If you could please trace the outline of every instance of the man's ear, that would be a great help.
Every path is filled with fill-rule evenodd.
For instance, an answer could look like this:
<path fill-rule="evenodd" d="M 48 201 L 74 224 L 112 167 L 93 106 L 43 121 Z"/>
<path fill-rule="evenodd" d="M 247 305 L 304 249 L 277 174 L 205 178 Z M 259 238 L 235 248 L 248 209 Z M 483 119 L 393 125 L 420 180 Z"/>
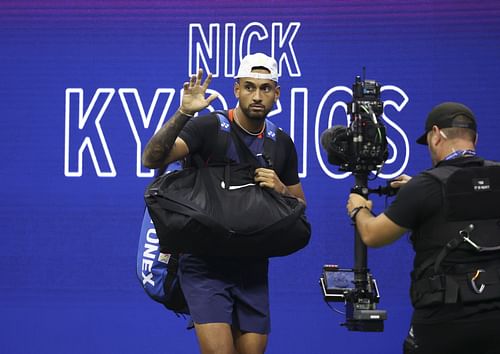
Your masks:
<path fill-rule="evenodd" d="M 237 81 L 235 81 L 233 88 L 234 93 L 235 97 L 239 99 L 239 93 L 240 89 L 239 82 Z"/>
<path fill-rule="evenodd" d="M 275 95 L 274 102 L 277 102 L 280 96 L 280 86 L 277 86 L 275 89 Z"/>
<path fill-rule="evenodd" d="M 437 126 L 434 125 L 431 130 L 430 132 L 429 141 L 427 142 L 431 143 L 428 145 L 436 145 L 438 142 L 444 138 L 439 134 L 440 130 Z"/>

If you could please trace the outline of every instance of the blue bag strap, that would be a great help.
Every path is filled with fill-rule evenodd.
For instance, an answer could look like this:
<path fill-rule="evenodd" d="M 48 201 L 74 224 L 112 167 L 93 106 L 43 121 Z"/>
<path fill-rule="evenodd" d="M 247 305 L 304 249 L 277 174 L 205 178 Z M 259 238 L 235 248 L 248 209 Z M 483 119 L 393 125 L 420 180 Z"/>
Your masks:
<path fill-rule="evenodd" d="M 271 141 L 276 142 L 276 138 L 277 130 L 279 129 L 273 122 L 266 118 L 266 138 L 270 139 Z"/>
<path fill-rule="evenodd" d="M 269 168 L 274 168 L 274 162 L 276 158 L 276 142 L 277 130 L 279 129 L 273 122 L 266 118 L 266 127 L 265 138 L 263 148 L 263 157 L 267 164 Z"/>
<path fill-rule="evenodd" d="M 215 149 L 215 155 L 219 157 L 219 160 L 226 160 L 224 161 L 232 160 L 236 162 L 240 162 L 241 151 L 239 154 L 235 145 L 234 139 L 229 139 L 229 135 L 231 134 L 231 122 L 228 117 L 228 112 L 218 110 L 213 112 L 216 114 L 219 121 L 219 131 L 217 145 Z M 275 159 L 275 146 L 278 128 L 273 122 L 266 118 L 266 125 L 265 138 L 263 144 L 263 157 L 269 168 L 273 168 L 273 162 Z M 223 159 L 219 156 L 224 156 Z"/>
<path fill-rule="evenodd" d="M 219 163 L 227 163 L 232 160 L 235 162 L 239 162 L 237 154 L 235 154 L 233 145 L 230 140 L 229 136 L 231 131 L 231 123 L 227 115 L 227 111 L 220 111 L 218 110 L 213 112 L 216 116 L 219 123 L 219 127 L 217 136 L 217 140 L 212 154 L 207 162 L 208 163 L 212 162 Z"/>
<path fill-rule="evenodd" d="M 231 124 L 228 117 L 226 116 L 227 112 L 223 111 L 215 111 L 214 113 L 216 114 L 219 120 L 220 126 L 219 125 L 219 130 L 227 133 L 230 133 L 231 129 Z"/>

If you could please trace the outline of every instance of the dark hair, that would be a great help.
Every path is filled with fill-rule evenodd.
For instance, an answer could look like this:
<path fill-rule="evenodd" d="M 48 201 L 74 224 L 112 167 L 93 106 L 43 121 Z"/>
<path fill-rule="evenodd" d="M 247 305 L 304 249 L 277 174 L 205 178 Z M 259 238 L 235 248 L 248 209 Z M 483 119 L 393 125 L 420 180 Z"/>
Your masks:
<path fill-rule="evenodd" d="M 254 68 L 253 66 L 251 70 L 253 71 L 254 70 L 265 70 L 269 73 L 271 73 L 269 69 L 265 67 L 261 66 L 255 66 Z"/>

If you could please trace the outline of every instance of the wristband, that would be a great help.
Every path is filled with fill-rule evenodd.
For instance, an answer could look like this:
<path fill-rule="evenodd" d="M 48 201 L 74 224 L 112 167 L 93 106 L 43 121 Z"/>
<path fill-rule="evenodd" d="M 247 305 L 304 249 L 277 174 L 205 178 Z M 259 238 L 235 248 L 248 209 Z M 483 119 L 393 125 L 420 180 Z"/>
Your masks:
<path fill-rule="evenodd" d="M 360 210 L 365 208 L 370 211 L 370 209 L 366 206 L 359 206 L 354 208 L 353 208 L 350 214 L 351 221 L 352 220 L 355 224 L 355 221 L 356 217 Z"/>
<path fill-rule="evenodd" d="M 179 113 L 181 113 L 183 115 L 191 118 L 194 117 L 194 114 L 190 114 L 183 112 L 180 108 L 178 109 Z"/>

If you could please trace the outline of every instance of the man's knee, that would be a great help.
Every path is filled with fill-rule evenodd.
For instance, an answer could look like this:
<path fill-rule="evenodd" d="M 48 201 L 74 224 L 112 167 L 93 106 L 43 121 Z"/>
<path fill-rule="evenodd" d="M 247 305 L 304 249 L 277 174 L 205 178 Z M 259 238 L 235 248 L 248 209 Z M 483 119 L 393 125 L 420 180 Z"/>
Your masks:
<path fill-rule="evenodd" d="M 224 323 L 195 324 L 195 328 L 200 348 L 202 354 L 235 354 L 235 350 L 231 330 L 229 325 Z"/>
<path fill-rule="evenodd" d="M 267 340 L 268 336 L 264 334 L 252 333 L 242 333 L 238 331 L 235 333 L 233 333 L 235 340 L 235 346 L 237 350 L 238 354 L 264 354 L 267 344 Z"/>

